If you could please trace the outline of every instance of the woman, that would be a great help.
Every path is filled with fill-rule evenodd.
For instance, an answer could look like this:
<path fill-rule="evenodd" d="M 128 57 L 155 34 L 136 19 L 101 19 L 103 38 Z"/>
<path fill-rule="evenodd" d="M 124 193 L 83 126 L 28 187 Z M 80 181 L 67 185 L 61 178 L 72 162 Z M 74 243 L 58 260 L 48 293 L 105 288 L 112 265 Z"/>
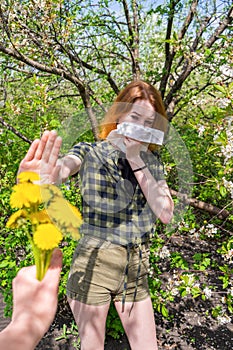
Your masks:
<path fill-rule="evenodd" d="M 170 222 L 173 214 L 173 202 L 167 184 L 163 177 L 162 167 L 155 145 L 145 141 L 145 135 L 149 135 L 153 141 L 155 129 L 166 130 L 166 115 L 159 92 L 151 85 L 142 81 L 135 81 L 126 86 L 119 94 L 103 121 L 100 134 L 102 141 L 93 144 L 79 143 L 61 160 L 57 161 L 62 139 L 53 132 L 45 132 L 40 140 L 35 140 L 31 146 L 25 159 L 21 162 L 19 171 L 38 171 L 44 182 L 58 182 L 59 177 L 63 182 L 70 176 L 79 172 L 81 180 L 81 190 L 83 201 L 83 224 L 81 228 L 82 237 L 75 251 L 67 285 L 68 300 L 78 326 L 82 350 L 104 350 L 104 345 L 106 319 L 111 300 L 113 300 L 132 349 L 137 350 L 145 349 L 150 350 L 158 350 L 153 309 L 150 297 L 147 278 L 149 263 L 149 242 L 157 218 L 166 224 Z M 124 130 L 128 130 L 132 137 L 124 136 Z M 139 137 L 141 133 L 145 134 L 143 138 Z"/>

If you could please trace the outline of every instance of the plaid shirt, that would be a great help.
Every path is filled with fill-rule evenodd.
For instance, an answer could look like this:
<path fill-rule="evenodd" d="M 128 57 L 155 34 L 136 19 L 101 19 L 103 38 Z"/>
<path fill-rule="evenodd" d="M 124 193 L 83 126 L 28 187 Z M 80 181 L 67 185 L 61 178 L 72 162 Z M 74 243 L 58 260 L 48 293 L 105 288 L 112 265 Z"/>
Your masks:
<path fill-rule="evenodd" d="M 141 189 L 132 171 L 130 166 L 125 158 L 125 154 L 117 149 L 107 140 L 92 144 L 83 142 L 77 144 L 70 150 L 68 154 L 77 156 L 82 162 L 81 168 L 79 173 L 81 181 L 81 191 L 83 202 L 83 223 L 80 231 L 82 235 L 93 235 L 97 237 L 102 238 L 117 244 L 126 245 L 133 243 L 141 242 L 147 239 L 153 232 L 154 225 L 156 218 L 149 206 Z M 145 163 L 156 180 L 163 179 L 163 167 L 161 163 L 157 152 L 141 152 L 141 156 Z"/>

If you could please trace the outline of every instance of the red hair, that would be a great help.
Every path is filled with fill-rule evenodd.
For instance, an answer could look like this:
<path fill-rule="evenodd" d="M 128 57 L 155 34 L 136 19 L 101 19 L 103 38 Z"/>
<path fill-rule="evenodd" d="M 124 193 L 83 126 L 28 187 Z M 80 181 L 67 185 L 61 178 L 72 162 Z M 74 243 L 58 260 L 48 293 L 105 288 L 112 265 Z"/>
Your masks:
<path fill-rule="evenodd" d="M 100 126 L 100 138 L 105 139 L 112 130 L 116 129 L 119 117 L 126 114 L 130 112 L 133 103 L 134 103 L 138 100 L 145 100 L 149 101 L 152 106 L 159 116 L 160 114 L 160 118 L 155 118 L 155 121 L 153 127 L 161 130 L 165 132 L 167 128 L 167 117 L 164 105 L 159 91 L 155 87 L 148 83 L 140 80 L 129 83 L 123 90 L 122 89 L 116 98 L 113 104 L 109 109 L 104 118 Z"/>

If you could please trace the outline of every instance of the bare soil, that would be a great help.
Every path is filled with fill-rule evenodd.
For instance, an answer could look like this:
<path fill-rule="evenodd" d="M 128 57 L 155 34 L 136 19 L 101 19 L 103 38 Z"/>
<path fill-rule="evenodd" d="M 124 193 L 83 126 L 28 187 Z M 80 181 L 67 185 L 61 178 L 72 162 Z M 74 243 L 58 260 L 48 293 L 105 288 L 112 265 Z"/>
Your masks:
<path fill-rule="evenodd" d="M 157 331 L 159 350 L 233 350 L 233 323 L 229 323 L 224 325 L 218 325 L 214 319 L 206 316 L 209 306 L 207 302 L 188 300 L 185 302 L 176 303 L 176 307 L 171 310 L 174 316 L 172 320 L 168 321 L 158 314 L 155 314 L 155 318 L 157 327 Z M 55 321 L 48 332 L 37 346 L 36 350 L 75 350 L 80 349 L 79 339 L 75 329 L 72 332 L 72 324 L 73 318 L 68 305 L 65 311 L 64 308 L 61 314 L 57 313 Z M 105 350 L 131 350 L 125 334 L 119 339 L 115 339 L 110 336 L 106 336 Z M 62 328 L 65 323 L 66 329 Z"/>

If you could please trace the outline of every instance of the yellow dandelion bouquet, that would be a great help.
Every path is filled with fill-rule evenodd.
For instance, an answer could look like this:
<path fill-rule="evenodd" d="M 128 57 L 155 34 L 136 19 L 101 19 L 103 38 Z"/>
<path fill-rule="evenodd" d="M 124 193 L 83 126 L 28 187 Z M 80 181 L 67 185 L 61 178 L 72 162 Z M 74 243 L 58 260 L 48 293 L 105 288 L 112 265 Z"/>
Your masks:
<path fill-rule="evenodd" d="M 18 182 L 14 187 L 10 199 L 10 204 L 12 208 L 18 210 L 11 215 L 7 223 L 7 228 L 15 228 L 22 227 L 27 235 L 33 251 L 37 274 L 37 279 L 42 280 L 49 266 L 51 257 L 53 251 L 61 242 L 65 234 L 71 234 L 75 239 L 79 239 L 79 228 L 82 222 L 81 214 L 77 208 L 72 205 L 64 198 L 62 193 L 59 188 L 53 185 L 47 184 L 39 185 L 39 175 L 33 172 L 22 172 L 17 176 Z"/>

